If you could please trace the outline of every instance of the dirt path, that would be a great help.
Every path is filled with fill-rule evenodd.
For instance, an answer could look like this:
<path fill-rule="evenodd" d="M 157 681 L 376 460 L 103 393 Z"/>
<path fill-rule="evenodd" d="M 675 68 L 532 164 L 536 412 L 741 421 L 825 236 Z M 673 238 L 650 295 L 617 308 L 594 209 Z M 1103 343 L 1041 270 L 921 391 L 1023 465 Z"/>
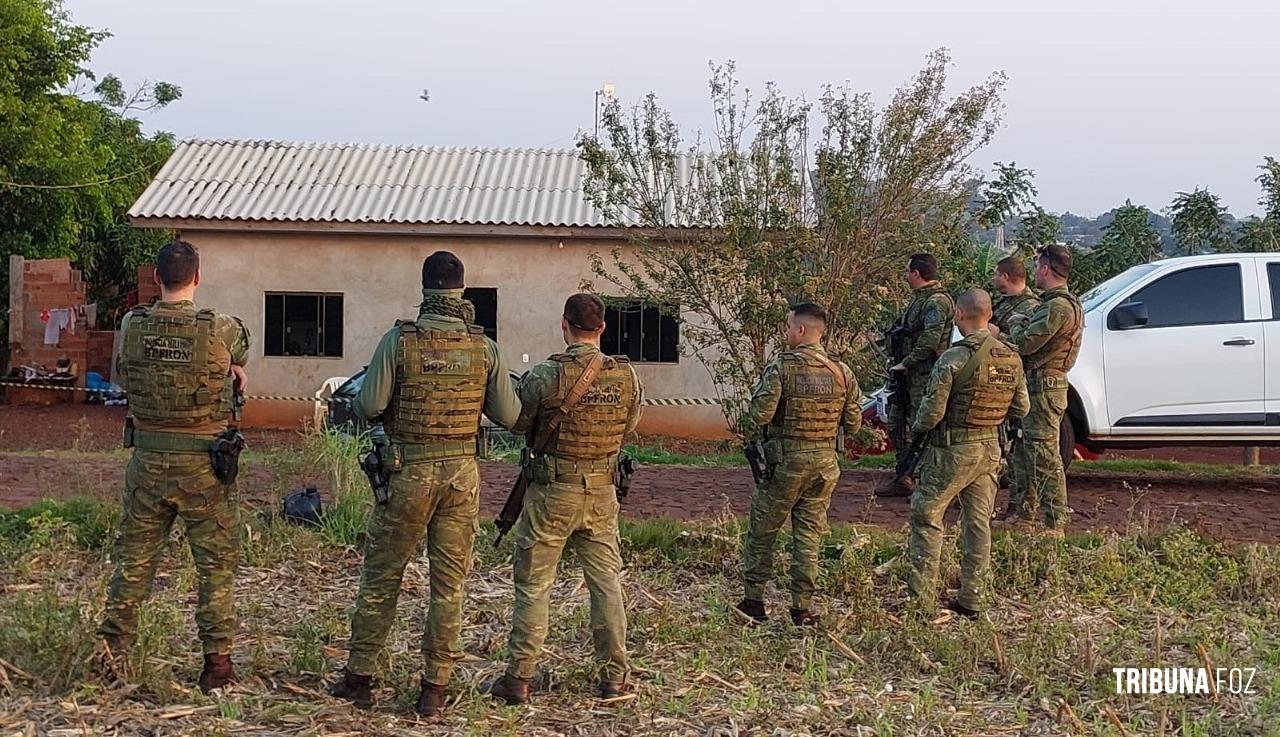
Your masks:
<path fill-rule="evenodd" d="M 1176 520 L 1220 540 L 1280 543 L 1280 478 L 1263 478 L 1237 482 L 1182 480 L 1148 480 L 1074 475 L 1070 481 L 1071 506 L 1077 511 L 1071 526 L 1073 531 L 1106 529 L 1119 530 L 1138 523 L 1160 528 Z M 726 510 L 741 516 L 749 512 L 749 473 L 746 469 L 649 466 L 638 473 L 623 512 L 629 518 L 665 517 L 682 520 L 719 518 Z M 123 459 L 98 454 L 76 457 L 63 453 L 0 453 L 0 508 L 21 506 L 41 497 L 61 498 L 88 495 L 112 500 L 120 495 Z M 907 499 L 873 499 L 870 492 L 881 477 L 876 471 L 845 471 L 831 506 L 831 521 L 897 528 L 906 523 L 909 513 Z M 278 479 L 269 467 L 251 464 L 242 474 L 241 495 L 260 504 L 273 504 L 287 483 L 299 483 L 298 479 Z M 482 503 L 486 517 L 496 514 L 517 471 L 513 465 L 485 464 Z M 1003 492 L 996 507 L 1004 506 Z"/>

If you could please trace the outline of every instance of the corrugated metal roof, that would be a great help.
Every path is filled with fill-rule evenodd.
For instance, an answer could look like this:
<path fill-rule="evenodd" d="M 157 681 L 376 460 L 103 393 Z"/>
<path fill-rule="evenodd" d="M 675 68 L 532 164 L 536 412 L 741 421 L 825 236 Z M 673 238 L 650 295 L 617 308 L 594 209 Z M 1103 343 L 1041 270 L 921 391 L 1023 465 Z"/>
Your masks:
<path fill-rule="evenodd" d="M 361 223 L 606 226 L 611 224 L 588 202 L 582 187 L 585 165 L 574 150 L 436 148 L 253 141 L 182 141 L 128 213 L 132 218 Z"/>

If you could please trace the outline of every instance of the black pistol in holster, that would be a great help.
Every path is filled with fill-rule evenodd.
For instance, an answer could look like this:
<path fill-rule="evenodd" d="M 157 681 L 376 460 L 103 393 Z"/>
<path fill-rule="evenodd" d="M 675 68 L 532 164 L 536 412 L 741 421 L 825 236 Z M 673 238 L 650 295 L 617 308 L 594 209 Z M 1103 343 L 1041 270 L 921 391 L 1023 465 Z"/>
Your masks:
<path fill-rule="evenodd" d="M 370 483 L 376 504 L 385 504 L 390 498 L 389 487 L 391 475 L 402 467 L 402 460 L 381 425 L 374 425 L 370 434 L 371 446 L 360 454 L 360 466 Z"/>
<path fill-rule="evenodd" d="M 756 437 L 746 443 L 743 450 L 745 456 L 750 466 L 753 479 L 756 484 L 772 478 L 772 470 L 767 459 L 764 446 L 765 442 L 763 438 Z"/>
<path fill-rule="evenodd" d="M 245 404 L 245 397 L 240 391 L 234 390 L 231 399 L 231 424 L 211 442 L 209 449 L 210 459 L 213 472 L 218 481 L 225 485 L 233 484 L 238 476 L 240 455 L 245 448 L 245 438 L 237 427 L 242 418 L 242 411 Z"/>
<path fill-rule="evenodd" d="M 635 459 L 624 453 L 619 453 L 613 475 L 613 482 L 619 505 L 627 497 L 636 468 Z"/>

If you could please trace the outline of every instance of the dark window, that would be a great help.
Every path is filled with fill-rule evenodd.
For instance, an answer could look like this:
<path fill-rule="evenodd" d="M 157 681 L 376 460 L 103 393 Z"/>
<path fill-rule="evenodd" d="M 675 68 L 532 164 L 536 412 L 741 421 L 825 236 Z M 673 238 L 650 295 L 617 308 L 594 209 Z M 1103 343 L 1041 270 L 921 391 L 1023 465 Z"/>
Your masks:
<path fill-rule="evenodd" d="M 465 288 L 463 298 L 471 302 L 475 309 L 475 318 L 476 324 L 484 328 L 485 335 L 496 342 L 498 334 L 497 309 L 497 288 Z"/>
<path fill-rule="evenodd" d="M 1161 278 L 1132 295 L 1126 302 L 1142 302 L 1146 307 L 1149 320 L 1146 328 L 1243 322 L 1243 296 L 1241 272 L 1238 265 L 1225 264 L 1186 269 Z"/>
<path fill-rule="evenodd" d="M 602 339 L 603 350 L 610 355 L 624 355 L 633 361 L 646 362 L 674 363 L 678 361 L 679 352 L 678 347 L 679 329 L 676 315 L 677 309 L 671 308 L 666 311 L 639 301 L 610 299 L 606 307 L 605 318 L 606 326 Z"/>
<path fill-rule="evenodd" d="M 265 302 L 264 355 L 269 356 L 341 357 L 343 345 L 343 294 L 266 293 Z"/>
<path fill-rule="evenodd" d="M 1280 263 L 1268 263 L 1267 268 L 1268 279 L 1271 296 L 1272 310 L 1272 319 L 1280 320 Z"/>

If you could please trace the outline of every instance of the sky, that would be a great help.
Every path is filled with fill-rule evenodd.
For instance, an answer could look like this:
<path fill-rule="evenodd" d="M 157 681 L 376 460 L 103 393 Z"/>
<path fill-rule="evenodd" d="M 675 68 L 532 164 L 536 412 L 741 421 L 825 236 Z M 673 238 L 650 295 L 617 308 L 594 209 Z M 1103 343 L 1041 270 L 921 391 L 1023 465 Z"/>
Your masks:
<path fill-rule="evenodd" d="M 1258 211 L 1257 168 L 1265 155 L 1280 157 L 1280 64 L 1275 61 L 1274 29 L 1280 24 L 1280 3 L 1273 0 L 1199 2 L 1135 0 L 895 0 L 879 3 L 739 0 L 506 0 L 220 0 L 198 3 L 169 0 L 65 0 L 74 22 L 113 32 L 94 54 L 92 68 L 135 84 L 145 79 L 171 81 L 183 87 L 183 99 L 144 118 L 148 127 L 173 131 L 179 138 L 231 138 L 419 145 L 566 148 L 593 125 L 596 89 L 611 81 L 624 105 L 654 91 L 689 135 L 710 124 L 707 82 L 709 61 L 735 60 L 744 85 L 756 89 L 773 80 L 786 92 L 816 100 L 824 84 L 847 82 L 882 102 L 921 67 L 928 51 L 945 46 L 953 52 L 950 89 L 957 92 L 1002 69 L 1009 76 L 1004 125 L 993 142 L 968 161 L 982 171 L 1009 160 L 1035 171 L 1040 204 L 1050 211 L 1097 215 L 1127 199 L 1163 211 L 1177 191 L 1208 186 L 1238 218 Z"/>

